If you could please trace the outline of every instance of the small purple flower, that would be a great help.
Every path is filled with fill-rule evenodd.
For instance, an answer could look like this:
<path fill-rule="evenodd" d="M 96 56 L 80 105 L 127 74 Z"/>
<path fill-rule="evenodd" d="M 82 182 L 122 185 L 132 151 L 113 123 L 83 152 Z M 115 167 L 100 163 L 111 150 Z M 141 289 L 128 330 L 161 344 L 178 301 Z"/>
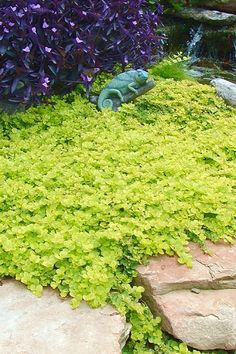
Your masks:
<path fill-rule="evenodd" d="M 49 26 L 45 20 L 44 21 L 42 27 L 45 29 L 49 27 Z"/>
<path fill-rule="evenodd" d="M 83 80 L 85 83 L 89 83 L 92 82 L 93 78 L 85 74 L 80 75 L 82 76 Z"/>
<path fill-rule="evenodd" d="M 21 10 L 20 13 L 19 11 L 17 15 L 20 19 L 21 18 L 25 15 L 24 14 Z"/>
<path fill-rule="evenodd" d="M 28 46 L 27 46 L 21 50 L 27 53 L 31 52 L 30 51 L 30 47 Z"/>
<path fill-rule="evenodd" d="M 78 44 L 83 43 L 83 39 L 82 41 L 79 37 L 75 37 L 77 38 L 75 39 Z"/>
<path fill-rule="evenodd" d="M 52 50 L 53 49 L 49 47 L 45 47 L 45 51 L 48 53 L 50 53 Z"/>
<path fill-rule="evenodd" d="M 44 77 L 41 79 L 41 83 L 42 87 L 44 93 L 46 93 L 49 86 L 50 81 L 49 77 Z"/>
<path fill-rule="evenodd" d="M 14 63 L 9 60 L 5 63 L 6 70 L 7 69 L 8 70 L 13 68 L 14 67 Z"/>
<path fill-rule="evenodd" d="M 33 4 L 32 3 L 31 8 L 34 10 L 41 8 L 40 4 L 35 4 L 37 5 Z"/>
<path fill-rule="evenodd" d="M 37 34 L 37 32 L 36 27 L 32 27 L 32 32 L 36 34 Z"/>

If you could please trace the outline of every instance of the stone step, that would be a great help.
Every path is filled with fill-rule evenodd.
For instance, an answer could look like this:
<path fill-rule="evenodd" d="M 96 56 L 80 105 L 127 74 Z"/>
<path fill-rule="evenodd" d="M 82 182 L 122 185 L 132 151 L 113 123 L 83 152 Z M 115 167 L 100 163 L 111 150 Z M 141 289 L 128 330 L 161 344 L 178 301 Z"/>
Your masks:
<path fill-rule="evenodd" d="M 162 318 L 162 328 L 172 335 L 196 349 L 203 350 L 221 349 L 226 350 L 236 350 L 236 245 L 230 246 L 222 242 L 217 244 L 207 242 L 207 246 L 211 251 L 213 255 L 204 254 L 196 244 L 191 243 L 190 247 L 193 258 L 193 267 L 189 268 L 178 263 L 176 257 L 161 256 L 157 257 L 152 257 L 148 265 L 138 267 L 138 276 L 136 280 L 136 284 L 145 287 L 144 299 L 154 314 Z"/>
<path fill-rule="evenodd" d="M 206 23 L 210 25 L 223 26 L 230 26 L 236 24 L 236 15 L 234 14 L 219 11 L 200 8 L 184 8 L 177 12 L 173 12 L 172 15 L 174 15 L 183 19 L 189 19 L 202 23 Z"/>
<path fill-rule="evenodd" d="M 120 354 L 130 332 L 130 325 L 126 324 L 125 320 L 113 307 L 108 305 L 102 308 L 96 309 L 92 309 L 83 301 L 78 309 L 72 310 L 69 303 L 69 300 L 60 298 L 54 289 L 45 288 L 42 298 L 37 298 L 20 283 L 13 280 L 3 280 L 0 289 L 0 354 L 53 354 L 57 353 L 64 354 Z"/>
<path fill-rule="evenodd" d="M 236 13 L 236 0 L 197 0 L 194 2 L 196 5 L 201 7 L 201 6 L 206 8 L 213 9 L 226 12 Z"/>
<path fill-rule="evenodd" d="M 201 350 L 221 349 L 230 350 L 236 349 L 236 289 L 228 289 L 224 290 L 203 290 L 197 293 L 186 290 L 171 292 L 165 295 L 159 296 L 157 300 L 158 312 L 165 314 L 162 325 L 163 329 L 182 341 L 187 343 L 191 347 Z"/>

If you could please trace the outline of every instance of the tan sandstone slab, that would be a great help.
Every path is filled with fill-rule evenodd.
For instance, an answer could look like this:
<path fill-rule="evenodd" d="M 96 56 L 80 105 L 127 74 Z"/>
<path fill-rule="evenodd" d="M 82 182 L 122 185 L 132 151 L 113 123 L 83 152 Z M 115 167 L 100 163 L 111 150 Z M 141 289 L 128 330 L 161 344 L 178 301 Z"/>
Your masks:
<path fill-rule="evenodd" d="M 151 258 L 148 266 L 139 266 L 136 284 L 141 285 L 145 288 L 144 299 L 151 309 L 154 314 L 161 317 L 162 321 L 162 328 L 175 337 L 185 342 L 194 348 L 201 350 L 221 349 L 228 350 L 236 350 L 236 245 L 230 246 L 224 243 L 213 244 L 207 241 L 207 246 L 212 251 L 212 256 L 203 253 L 198 246 L 194 244 L 190 244 L 191 252 L 193 256 L 193 266 L 191 269 L 178 263 L 176 257 L 160 256 Z"/>
<path fill-rule="evenodd" d="M 202 350 L 220 349 L 231 350 L 236 349 L 236 289 L 228 289 L 224 290 L 202 290 L 198 295 L 188 290 L 181 290 L 163 295 L 156 298 L 157 309 L 159 313 L 164 313 L 163 321 L 162 325 L 164 329 L 182 341 L 186 342 L 190 346 Z"/>
<path fill-rule="evenodd" d="M 53 354 L 57 353 L 64 354 L 116 354 L 121 353 L 121 349 L 129 335 L 130 327 L 120 315 L 113 307 L 108 306 L 98 309 L 92 309 L 83 302 L 78 309 L 74 310 L 71 309 L 68 301 L 59 297 L 56 292 L 51 289 L 46 288 L 41 298 L 36 297 L 21 284 L 12 280 L 4 280 L 2 286 L 0 286 L 0 354 Z"/>
<path fill-rule="evenodd" d="M 208 247 L 211 251 L 213 255 L 204 254 L 200 248 L 196 244 L 192 243 L 190 245 L 191 253 L 193 256 L 193 268 L 188 268 L 184 265 L 180 265 L 177 261 L 176 257 L 163 256 L 157 257 L 151 257 L 148 266 L 138 266 L 138 277 L 137 282 L 146 288 L 150 288 L 153 294 L 164 294 L 174 290 L 183 289 L 201 288 L 202 289 L 215 289 L 236 288 L 236 245 L 230 246 L 224 243 L 220 243 L 214 244 L 210 242 L 207 242 Z"/>

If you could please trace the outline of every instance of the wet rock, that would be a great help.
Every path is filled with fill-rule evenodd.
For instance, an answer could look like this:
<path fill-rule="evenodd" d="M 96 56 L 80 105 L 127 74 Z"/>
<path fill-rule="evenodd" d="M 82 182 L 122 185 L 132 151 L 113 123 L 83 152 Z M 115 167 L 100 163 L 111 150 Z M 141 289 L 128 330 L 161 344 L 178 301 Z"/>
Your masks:
<path fill-rule="evenodd" d="M 98 309 L 91 309 L 83 302 L 78 309 L 72 310 L 67 300 L 61 298 L 51 289 L 45 289 L 43 296 L 39 299 L 33 295 L 21 284 L 12 280 L 3 280 L 3 284 L 0 288 L 0 342 L 1 354 L 29 354 L 33 353 L 42 354 L 53 354 L 57 353 L 64 354 L 120 354 L 129 334 L 130 326 L 125 323 L 125 319 L 112 307 L 108 306 Z"/>
<path fill-rule="evenodd" d="M 228 26 L 236 24 L 236 15 L 234 14 L 227 13 L 214 10 L 210 10 L 199 8 L 185 8 L 173 14 L 176 16 L 185 19 L 191 19 L 201 23 L 206 23 L 211 25 L 224 26 Z"/>
<path fill-rule="evenodd" d="M 148 265 L 138 267 L 138 277 L 135 283 L 145 288 L 144 299 L 151 309 L 154 314 L 162 318 L 162 326 L 164 330 L 196 349 L 203 350 L 219 349 L 230 350 L 236 350 L 236 245 L 230 246 L 224 243 L 215 244 L 208 242 L 207 244 L 212 253 L 212 256 L 203 253 L 196 244 L 190 244 L 191 252 L 193 256 L 193 266 L 191 269 L 179 264 L 176 258 L 166 256 L 152 257 Z"/>
<path fill-rule="evenodd" d="M 204 84 L 208 84 L 214 79 L 218 77 L 225 78 L 223 79 L 230 80 L 236 83 L 236 73 L 229 71 L 223 70 L 218 67 L 214 68 L 210 68 L 206 66 L 205 67 L 201 67 L 193 65 L 190 70 L 186 70 L 187 74 L 191 77 L 193 77 L 199 81 L 199 82 Z M 204 64 L 207 65 L 211 65 L 210 61 L 209 63 Z"/>
<path fill-rule="evenodd" d="M 236 1 L 234 0 L 208 0 L 204 1 L 200 0 L 197 3 L 196 1 L 196 5 L 207 8 L 212 9 L 218 10 L 226 12 L 236 13 Z"/>
<path fill-rule="evenodd" d="M 164 27 L 159 28 L 159 34 L 161 35 L 165 34 L 167 37 L 167 41 L 165 41 L 165 51 L 171 55 L 172 53 L 183 52 L 195 62 L 203 60 L 211 61 L 225 68 L 226 65 L 231 66 L 235 66 L 236 45 L 236 25 L 230 26 L 210 26 L 212 25 L 198 23 L 192 20 L 182 20 L 181 18 L 166 16 L 163 21 L 164 23 Z M 231 70 L 231 67 L 226 70 Z"/>
<path fill-rule="evenodd" d="M 233 106 L 236 106 L 236 84 L 233 83 L 229 81 L 219 78 L 212 80 L 211 83 L 216 89 L 217 94 L 224 99 L 230 104 Z"/>

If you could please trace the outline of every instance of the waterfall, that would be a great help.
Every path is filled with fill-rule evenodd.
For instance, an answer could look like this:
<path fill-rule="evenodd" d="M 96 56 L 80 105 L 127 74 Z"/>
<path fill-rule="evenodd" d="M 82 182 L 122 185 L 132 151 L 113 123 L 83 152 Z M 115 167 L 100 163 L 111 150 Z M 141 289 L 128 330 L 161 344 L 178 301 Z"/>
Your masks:
<path fill-rule="evenodd" d="M 197 59 L 197 54 L 199 46 L 203 37 L 203 25 L 201 24 L 196 30 L 192 28 L 190 33 L 192 38 L 188 43 L 187 52 L 187 54 L 188 56 L 194 58 L 192 59 Z"/>
<path fill-rule="evenodd" d="M 233 49 L 234 51 L 233 56 L 233 60 L 236 60 L 236 37 L 233 41 Z"/>

